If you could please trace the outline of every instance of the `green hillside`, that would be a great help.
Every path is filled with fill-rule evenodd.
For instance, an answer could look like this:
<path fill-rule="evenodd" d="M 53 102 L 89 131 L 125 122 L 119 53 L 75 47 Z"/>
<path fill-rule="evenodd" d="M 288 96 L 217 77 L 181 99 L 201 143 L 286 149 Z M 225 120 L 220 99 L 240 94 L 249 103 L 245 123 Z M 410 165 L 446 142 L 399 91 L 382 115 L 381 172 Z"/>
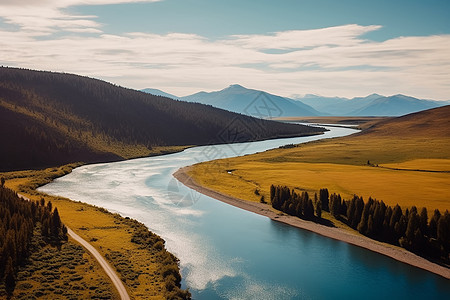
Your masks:
<path fill-rule="evenodd" d="M 241 142 L 291 136 L 307 135 L 320 133 L 319 129 L 298 125 L 261 120 L 196 103 L 186 103 L 117 86 L 100 80 L 69 74 L 0 67 L 0 132 L 3 142 L 0 148 L 0 171 L 35 168 L 41 168 L 78 161 L 89 162 L 98 162 L 125 159 L 169 151 L 174 151 L 174 146 L 200 145 L 219 143 Z"/>

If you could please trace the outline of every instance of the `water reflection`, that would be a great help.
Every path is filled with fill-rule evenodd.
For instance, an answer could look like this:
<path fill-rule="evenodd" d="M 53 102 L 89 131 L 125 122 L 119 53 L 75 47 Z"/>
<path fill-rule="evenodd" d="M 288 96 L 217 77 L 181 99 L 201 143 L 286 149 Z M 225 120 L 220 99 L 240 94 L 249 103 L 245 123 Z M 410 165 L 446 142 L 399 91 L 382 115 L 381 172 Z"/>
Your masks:
<path fill-rule="evenodd" d="M 152 157 L 115 163 L 83 166 L 39 190 L 104 207 L 109 210 L 139 220 L 165 239 L 168 249 L 180 259 L 184 287 L 189 287 L 195 299 L 271 299 L 386 298 L 413 298 L 420 296 L 429 299 L 450 299 L 449 282 L 422 270 L 415 269 L 380 255 L 274 221 L 262 216 L 239 209 L 205 196 L 201 196 L 182 185 L 176 185 L 171 191 L 168 187 L 173 180 L 172 173 L 179 168 L 205 159 L 205 148 L 214 147 L 225 156 L 232 156 L 234 152 L 225 145 L 190 148 L 184 152 L 160 157 Z M 258 152 L 292 143 L 297 143 L 318 139 L 318 136 L 305 138 L 283 139 L 251 143 L 246 146 L 246 153 Z M 189 206 L 177 205 L 179 198 L 191 193 L 199 198 Z M 349 134 L 355 130 L 340 128 L 334 128 L 323 136 L 330 137 Z"/>

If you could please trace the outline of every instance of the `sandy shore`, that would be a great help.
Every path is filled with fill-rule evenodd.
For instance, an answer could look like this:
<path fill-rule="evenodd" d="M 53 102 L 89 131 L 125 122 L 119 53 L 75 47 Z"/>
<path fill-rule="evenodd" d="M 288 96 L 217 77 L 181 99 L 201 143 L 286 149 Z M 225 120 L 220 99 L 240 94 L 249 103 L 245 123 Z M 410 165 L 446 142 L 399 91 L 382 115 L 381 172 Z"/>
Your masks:
<path fill-rule="evenodd" d="M 335 239 L 379 253 L 404 263 L 423 269 L 441 276 L 450 280 L 450 269 L 431 262 L 402 248 L 379 242 L 363 236 L 357 235 L 343 229 L 327 227 L 313 222 L 302 220 L 298 218 L 284 214 L 278 214 L 270 209 L 269 205 L 260 203 L 252 202 L 228 196 L 199 185 L 190 177 L 186 173 L 190 166 L 180 169 L 172 175 L 185 185 L 203 194 L 242 209 L 262 215 L 274 220 L 300 228 L 314 232 L 323 236 Z"/>

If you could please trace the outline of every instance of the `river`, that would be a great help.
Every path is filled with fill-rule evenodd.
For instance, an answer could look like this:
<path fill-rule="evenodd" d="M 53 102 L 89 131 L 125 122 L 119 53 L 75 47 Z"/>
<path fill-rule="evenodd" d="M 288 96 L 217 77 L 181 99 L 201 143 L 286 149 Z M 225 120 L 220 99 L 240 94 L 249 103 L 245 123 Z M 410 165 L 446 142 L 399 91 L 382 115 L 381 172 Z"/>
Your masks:
<path fill-rule="evenodd" d="M 450 282 L 434 274 L 396 261 L 380 254 L 273 221 L 268 218 L 239 209 L 193 191 L 176 181 L 172 175 L 179 168 L 203 161 L 254 153 L 288 144 L 347 135 L 356 131 L 348 128 L 328 127 L 330 131 L 318 136 L 272 140 L 239 144 L 215 145 L 191 148 L 179 153 L 112 163 L 88 165 L 77 168 L 71 173 L 40 188 L 40 191 L 103 207 L 109 210 L 138 220 L 165 239 L 167 248 L 179 258 L 183 280 L 183 287 L 189 287 L 194 299 L 377 299 L 383 298 L 396 299 L 450 299 Z"/>

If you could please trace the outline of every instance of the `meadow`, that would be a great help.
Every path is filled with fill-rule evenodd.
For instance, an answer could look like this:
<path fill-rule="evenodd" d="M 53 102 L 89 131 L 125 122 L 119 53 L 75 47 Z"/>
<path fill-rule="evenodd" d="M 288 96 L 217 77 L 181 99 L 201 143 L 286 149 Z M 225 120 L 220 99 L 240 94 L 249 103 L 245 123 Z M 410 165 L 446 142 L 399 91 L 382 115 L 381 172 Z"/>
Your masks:
<path fill-rule="evenodd" d="M 339 193 L 347 200 L 355 194 L 362 196 L 366 199 L 371 196 L 392 206 L 398 204 L 404 208 L 413 206 L 426 207 L 430 213 L 435 209 L 443 211 L 450 208 L 449 196 L 450 187 L 450 106 L 398 118 L 383 120 L 352 136 L 308 143 L 282 149 L 276 149 L 248 156 L 215 161 L 198 164 L 191 168 L 189 173 L 200 185 L 240 199 L 259 202 L 262 196 L 269 200 L 269 185 L 286 185 L 299 191 L 318 192 L 320 188 L 327 188 L 332 192 Z"/>

